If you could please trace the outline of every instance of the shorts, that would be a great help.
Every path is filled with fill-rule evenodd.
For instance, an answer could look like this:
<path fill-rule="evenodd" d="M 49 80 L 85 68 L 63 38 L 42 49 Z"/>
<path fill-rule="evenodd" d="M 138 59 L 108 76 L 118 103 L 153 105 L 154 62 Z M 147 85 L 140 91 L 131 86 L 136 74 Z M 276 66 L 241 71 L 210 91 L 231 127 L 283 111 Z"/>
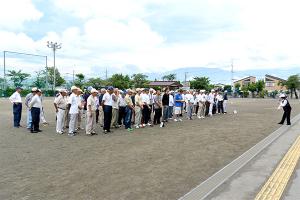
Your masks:
<path fill-rule="evenodd" d="M 180 107 L 175 107 L 175 114 L 178 115 L 182 113 L 182 108 Z"/>

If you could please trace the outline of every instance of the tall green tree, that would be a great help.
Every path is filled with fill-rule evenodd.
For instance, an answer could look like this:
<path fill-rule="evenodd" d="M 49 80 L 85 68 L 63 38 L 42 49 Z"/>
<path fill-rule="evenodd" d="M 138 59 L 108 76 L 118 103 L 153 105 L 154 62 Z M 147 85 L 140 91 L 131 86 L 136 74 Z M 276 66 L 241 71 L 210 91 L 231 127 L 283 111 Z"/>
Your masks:
<path fill-rule="evenodd" d="M 52 89 L 53 91 L 56 86 L 60 86 L 65 83 L 65 80 L 61 75 L 58 69 L 56 67 L 55 72 L 55 77 L 56 83 L 55 81 L 55 86 L 54 85 L 54 67 L 49 67 L 45 68 L 45 69 L 43 73 L 45 77 L 45 80 L 47 76 L 48 82 L 51 85 Z"/>
<path fill-rule="evenodd" d="M 279 83 L 282 84 L 280 85 L 286 86 L 289 91 L 290 91 L 291 97 L 292 98 L 293 98 L 293 94 L 295 94 L 296 99 L 298 99 L 298 95 L 296 90 L 300 88 L 300 78 L 298 74 L 296 75 L 292 75 L 288 77 L 287 81 Z"/>
<path fill-rule="evenodd" d="M 13 83 L 15 87 L 21 87 L 23 86 L 23 82 L 29 78 L 30 76 L 31 75 L 27 73 L 23 73 L 22 70 L 17 70 L 19 71 L 13 70 L 8 70 L 8 72 L 7 76 L 11 78 L 10 79 Z"/>
<path fill-rule="evenodd" d="M 176 74 L 170 74 L 163 76 L 162 79 L 165 80 L 170 81 L 174 81 L 176 78 Z"/>
<path fill-rule="evenodd" d="M 84 74 L 80 73 L 79 74 L 75 74 L 76 78 L 74 81 L 74 85 L 78 86 L 76 87 L 82 88 L 84 84 L 85 80 L 85 78 Z"/>
<path fill-rule="evenodd" d="M 32 84 L 33 87 L 44 88 L 46 87 L 46 81 L 45 76 L 43 70 L 39 71 L 37 71 L 36 74 L 35 78 Z"/>
<path fill-rule="evenodd" d="M 137 73 L 139 74 L 133 74 L 131 78 L 132 78 L 132 86 L 135 88 L 143 88 L 148 86 L 149 81 L 147 80 L 148 76 L 141 73 Z"/>
<path fill-rule="evenodd" d="M 211 88 L 210 81 L 208 77 L 194 77 L 193 80 L 190 81 L 190 87 L 194 89 L 201 89 L 210 90 Z"/>
<path fill-rule="evenodd" d="M 254 94 L 257 89 L 257 87 L 255 83 L 250 83 L 248 86 L 248 90 L 251 92 L 252 96 L 252 98 L 254 98 Z"/>
<path fill-rule="evenodd" d="M 84 84 L 85 87 L 93 86 L 91 87 L 98 89 L 102 87 L 106 86 L 106 82 L 100 78 L 91 78 L 87 80 Z"/>
<path fill-rule="evenodd" d="M 264 80 L 258 80 L 256 83 L 257 92 L 258 92 L 260 97 L 264 97 L 264 92 L 265 84 Z"/>
<path fill-rule="evenodd" d="M 126 89 L 130 88 L 131 85 L 131 81 L 129 76 L 128 75 L 118 74 L 113 74 L 111 78 L 109 78 L 109 82 L 115 87 L 121 89 Z"/>

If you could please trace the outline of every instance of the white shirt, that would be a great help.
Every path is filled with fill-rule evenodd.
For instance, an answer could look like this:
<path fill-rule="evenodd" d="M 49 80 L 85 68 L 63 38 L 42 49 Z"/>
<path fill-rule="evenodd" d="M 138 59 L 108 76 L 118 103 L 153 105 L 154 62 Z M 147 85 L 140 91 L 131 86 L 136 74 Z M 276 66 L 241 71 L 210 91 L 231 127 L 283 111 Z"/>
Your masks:
<path fill-rule="evenodd" d="M 36 96 L 35 94 L 29 104 L 29 108 L 35 107 L 36 108 L 42 108 L 42 104 L 40 96 L 36 94 Z"/>
<path fill-rule="evenodd" d="M 120 94 L 119 99 L 119 106 L 122 107 L 126 107 L 125 97 L 123 98 Z"/>
<path fill-rule="evenodd" d="M 148 94 L 144 93 L 143 93 L 140 95 L 142 99 L 142 101 L 146 106 L 146 104 L 149 105 L 150 103 L 150 99 Z"/>
<path fill-rule="evenodd" d="M 214 95 L 215 94 L 211 93 L 207 96 L 207 101 L 211 103 L 214 103 Z"/>
<path fill-rule="evenodd" d="M 57 106 L 58 108 L 62 109 L 66 109 L 67 99 L 61 95 L 59 95 L 59 96 L 55 98 L 54 102 Z"/>
<path fill-rule="evenodd" d="M 224 100 L 222 95 L 218 94 L 216 98 L 217 98 L 218 101 L 223 101 Z"/>
<path fill-rule="evenodd" d="M 25 103 L 26 107 L 30 108 L 29 107 L 29 104 L 33 97 L 34 96 L 33 93 L 30 93 L 26 95 L 25 99 Z"/>
<path fill-rule="evenodd" d="M 116 109 L 119 109 L 119 103 L 120 99 L 119 101 L 119 96 L 118 96 L 115 94 L 110 95 L 112 96 L 112 103 L 112 107 Z M 113 99 L 114 97 L 115 99 L 114 101 Z"/>
<path fill-rule="evenodd" d="M 69 114 L 75 114 L 79 113 L 78 102 L 77 95 L 73 93 L 72 93 L 69 98 L 68 101 L 69 105 L 70 103 L 71 105 L 70 109 Z"/>
<path fill-rule="evenodd" d="M 206 95 L 204 94 L 198 94 L 197 96 L 198 102 L 203 103 L 206 101 Z"/>
<path fill-rule="evenodd" d="M 285 99 L 281 101 L 280 100 L 280 104 L 278 108 L 279 109 L 285 107 L 287 104 L 287 100 Z"/>
<path fill-rule="evenodd" d="M 174 99 L 173 95 L 169 95 L 169 106 L 174 106 Z"/>
<path fill-rule="evenodd" d="M 107 92 L 106 92 L 103 97 L 102 102 L 104 102 L 104 105 L 111 106 L 112 106 L 113 102 L 112 97 L 112 95 Z"/>
<path fill-rule="evenodd" d="M 99 97 L 95 96 L 97 97 L 92 97 L 94 96 L 90 95 L 87 100 L 87 109 L 88 113 L 90 110 L 89 111 L 89 106 L 91 106 L 91 111 L 96 111 L 97 107 L 96 109 L 96 99 Z"/>
<path fill-rule="evenodd" d="M 194 96 L 191 94 L 187 94 L 186 93 L 185 98 L 186 103 L 194 103 Z"/>
<path fill-rule="evenodd" d="M 12 103 L 22 103 L 22 101 L 20 93 L 16 91 L 16 92 L 13 93 L 9 98 L 9 99 L 11 102 Z"/>

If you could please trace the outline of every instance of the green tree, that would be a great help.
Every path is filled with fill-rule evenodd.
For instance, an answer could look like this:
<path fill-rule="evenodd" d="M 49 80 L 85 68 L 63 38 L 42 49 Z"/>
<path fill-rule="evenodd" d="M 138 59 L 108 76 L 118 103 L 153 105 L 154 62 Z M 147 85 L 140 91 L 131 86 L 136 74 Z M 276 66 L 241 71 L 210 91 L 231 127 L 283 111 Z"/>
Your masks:
<path fill-rule="evenodd" d="M 231 89 L 231 85 L 225 85 L 224 88 L 224 92 L 225 90 L 229 93 L 231 93 L 232 87 Z"/>
<path fill-rule="evenodd" d="M 263 98 L 264 98 L 265 94 L 264 90 L 265 86 L 265 84 L 264 80 L 258 80 L 256 83 L 257 92 L 258 92 L 260 97 Z"/>
<path fill-rule="evenodd" d="M 191 88 L 196 89 L 203 89 L 207 90 L 207 91 L 211 89 L 211 87 L 214 87 L 210 85 L 210 81 L 208 77 L 194 77 L 193 80 L 190 81 L 190 84 Z"/>
<path fill-rule="evenodd" d="M 290 91 L 291 97 L 292 99 L 293 97 L 293 92 L 295 95 L 296 99 L 298 99 L 298 95 L 296 91 L 296 90 L 300 88 L 300 78 L 298 74 L 296 75 L 292 75 L 288 77 L 287 81 L 279 83 L 282 84 L 280 85 L 286 86 L 289 91 Z"/>
<path fill-rule="evenodd" d="M 89 80 L 88 78 L 88 82 L 87 80 L 84 85 L 85 87 L 92 86 L 94 88 L 98 89 L 105 86 L 106 84 L 106 82 L 100 78 L 90 78 Z"/>
<path fill-rule="evenodd" d="M 45 77 L 45 81 L 47 76 L 48 79 L 48 83 L 52 86 L 52 90 L 54 90 L 54 88 L 58 86 L 60 86 L 65 83 L 65 79 L 62 77 L 61 76 L 61 75 L 57 68 L 55 70 L 55 86 L 54 85 L 54 67 L 46 67 L 43 73 Z"/>
<path fill-rule="evenodd" d="M 128 75 L 118 74 L 113 74 L 111 78 L 110 77 L 109 81 L 111 84 L 112 85 L 117 88 L 122 89 L 128 89 L 130 87 L 131 83 L 130 77 Z"/>
<path fill-rule="evenodd" d="M 241 90 L 243 94 L 243 97 L 246 98 L 249 96 L 248 86 L 245 85 L 241 87 Z"/>
<path fill-rule="evenodd" d="M 80 73 L 79 74 L 75 74 L 76 78 L 74 82 L 74 86 L 75 85 L 80 88 L 82 88 L 84 84 L 85 80 L 85 78 L 84 74 Z"/>
<path fill-rule="evenodd" d="M 133 74 L 131 78 L 132 78 L 132 84 L 134 88 L 143 88 L 148 86 L 149 81 L 147 80 L 148 76 L 141 73 L 137 73 L 139 74 Z"/>
<path fill-rule="evenodd" d="M 33 82 L 32 86 L 35 87 L 41 88 L 45 88 L 46 84 L 46 81 L 43 70 L 35 72 L 36 73 L 35 80 Z"/>
<path fill-rule="evenodd" d="M 254 98 L 254 93 L 257 89 L 257 87 L 255 83 L 251 83 L 248 85 L 248 89 L 251 93 L 253 98 Z"/>
<path fill-rule="evenodd" d="M 8 70 L 8 72 L 7 76 L 11 78 L 10 79 L 13 83 L 15 87 L 21 87 L 23 86 L 23 82 L 30 77 L 30 74 L 26 73 L 23 73 L 22 70 L 17 70 L 19 71 L 13 70 Z"/>
<path fill-rule="evenodd" d="M 165 80 L 170 81 L 174 81 L 176 78 L 176 74 L 170 74 L 163 76 L 162 79 Z"/>

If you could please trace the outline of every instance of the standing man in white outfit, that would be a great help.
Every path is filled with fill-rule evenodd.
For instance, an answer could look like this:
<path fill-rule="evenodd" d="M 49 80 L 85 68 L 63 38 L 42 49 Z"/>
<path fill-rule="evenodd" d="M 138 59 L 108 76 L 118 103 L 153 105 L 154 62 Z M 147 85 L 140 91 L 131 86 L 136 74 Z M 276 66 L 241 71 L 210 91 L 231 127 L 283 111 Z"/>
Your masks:
<path fill-rule="evenodd" d="M 78 88 L 76 86 L 72 86 L 71 89 L 72 93 L 69 98 L 70 109 L 69 112 L 70 116 L 69 127 L 69 136 L 75 136 L 76 132 L 75 131 L 75 127 L 78 114 L 79 108 L 77 96 L 77 92 Z"/>
<path fill-rule="evenodd" d="M 56 126 L 56 131 L 58 134 L 62 134 L 64 133 L 63 126 L 64 128 L 65 116 L 65 112 L 67 104 L 67 97 L 66 99 L 67 91 L 64 89 L 62 89 L 58 92 L 60 92 L 59 96 L 55 98 L 54 102 L 54 106 L 56 110 L 56 119 L 57 117 Z"/>
<path fill-rule="evenodd" d="M 27 94 L 25 98 L 25 105 L 27 109 L 27 129 L 30 130 L 31 130 L 32 122 L 31 109 L 30 111 L 29 104 L 33 97 L 36 93 L 38 89 L 39 88 L 34 87 L 33 89 L 32 87 L 31 93 Z"/>
<path fill-rule="evenodd" d="M 208 100 L 210 104 L 209 107 L 209 116 L 212 116 L 212 113 L 214 101 L 214 94 L 215 90 L 212 89 L 208 96 Z"/>
<path fill-rule="evenodd" d="M 14 123 L 14 127 L 17 128 L 21 127 L 20 123 L 21 119 L 22 111 L 22 101 L 20 93 L 21 93 L 22 89 L 21 87 L 17 87 L 15 92 L 9 97 L 10 102 L 13 104 L 13 113 L 14 119 L 13 117 Z"/>
<path fill-rule="evenodd" d="M 35 95 L 32 99 L 29 104 L 29 107 L 31 111 L 32 121 L 31 133 L 35 133 L 42 132 L 39 127 L 40 119 L 40 114 L 42 106 L 41 98 L 40 97 L 42 93 L 42 91 L 38 89 Z"/>
<path fill-rule="evenodd" d="M 87 116 L 86 130 L 86 134 L 89 135 L 96 135 L 95 129 L 96 125 L 96 101 L 98 93 L 98 91 L 97 90 L 93 88 L 91 91 L 91 95 L 88 97 L 87 102 L 87 113 L 86 118 Z"/>

